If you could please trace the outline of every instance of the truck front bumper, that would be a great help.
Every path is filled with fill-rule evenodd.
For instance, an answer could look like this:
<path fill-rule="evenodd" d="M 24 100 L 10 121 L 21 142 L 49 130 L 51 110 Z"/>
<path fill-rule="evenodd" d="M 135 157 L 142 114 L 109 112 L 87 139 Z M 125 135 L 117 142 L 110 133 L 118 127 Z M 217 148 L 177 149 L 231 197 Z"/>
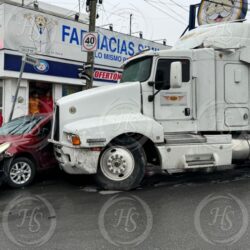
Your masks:
<path fill-rule="evenodd" d="M 74 148 L 63 145 L 57 144 L 54 143 L 55 156 L 61 168 L 66 172 L 70 174 L 96 174 L 97 172 L 98 164 L 100 153 L 101 152 L 95 151 L 91 151 L 90 149 L 82 148 Z"/>

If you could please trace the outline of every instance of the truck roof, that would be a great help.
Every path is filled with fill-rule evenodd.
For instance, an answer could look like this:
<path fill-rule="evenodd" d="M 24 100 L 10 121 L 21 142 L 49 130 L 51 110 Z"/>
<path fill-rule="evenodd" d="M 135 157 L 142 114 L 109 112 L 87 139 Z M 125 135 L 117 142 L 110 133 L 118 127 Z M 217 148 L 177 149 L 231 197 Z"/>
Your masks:
<path fill-rule="evenodd" d="M 155 51 L 149 50 L 150 51 L 145 51 L 128 59 L 123 65 L 123 66 L 133 60 L 141 58 L 146 56 L 169 55 L 175 49 L 175 53 L 191 49 L 200 48 L 227 49 L 238 49 L 243 47 L 250 46 L 250 23 L 239 21 L 241 22 L 230 22 L 219 24 L 204 25 L 186 33 L 185 35 L 178 40 L 176 44 L 172 49 L 168 49 L 159 51 Z"/>
<path fill-rule="evenodd" d="M 212 25 L 207 25 L 201 26 L 187 33 L 182 37 L 179 40 L 173 48 L 174 49 L 188 49 L 201 48 L 228 49 L 236 49 L 250 45 L 250 23 L 236 22 L 232 23 L 231 21 L 227 23 Z"/>

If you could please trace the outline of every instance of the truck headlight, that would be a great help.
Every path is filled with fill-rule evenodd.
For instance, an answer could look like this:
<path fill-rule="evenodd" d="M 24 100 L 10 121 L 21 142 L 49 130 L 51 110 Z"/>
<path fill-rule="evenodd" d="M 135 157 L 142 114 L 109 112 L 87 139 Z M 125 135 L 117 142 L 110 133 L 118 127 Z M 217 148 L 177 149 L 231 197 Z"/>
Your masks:
<path fill-rule="evenodd" d="M 4 153 L 11 145 L 11 143 L 7 142 L 0 145 L 0 154 Z"/>
<path fill-rule="evenodd" d="M 66 135 L 68 142 L 72 143 L 72 145 L 77 146 L 81 145 L 81 141 L 79 136 L 74 134 L 66 134 Z"/>

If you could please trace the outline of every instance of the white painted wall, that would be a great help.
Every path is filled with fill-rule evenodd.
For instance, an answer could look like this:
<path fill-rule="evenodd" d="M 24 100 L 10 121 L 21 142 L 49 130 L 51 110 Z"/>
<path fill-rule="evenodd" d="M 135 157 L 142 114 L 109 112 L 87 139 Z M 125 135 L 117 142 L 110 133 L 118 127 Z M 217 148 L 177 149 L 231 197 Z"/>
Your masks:
<path fill-rule="evenodd" d="M 17 85 L 17 79 L 6 79 L 2 82 L 4 82 L 4 95 L 3 102 L 4 118 L 4 122 L 8 121 L 11 110 L 13 104 L 13 100 L 15 93 Z M 14 113 L 13 118 L 19 117 L 27 114 L 28 112 L 28 102 L 29 94 L 28 96 L 29 91 L 28 84 L 27 80 L 22 80 L 19 93 L 18 96 L 18 100 L 16 104 Z"/>
<path fill-rule="evenodd" d="M 53 98 L 54 102 L 55 102 L 62 97 L 62 85 L 60 84 L 53 84 Z"/>

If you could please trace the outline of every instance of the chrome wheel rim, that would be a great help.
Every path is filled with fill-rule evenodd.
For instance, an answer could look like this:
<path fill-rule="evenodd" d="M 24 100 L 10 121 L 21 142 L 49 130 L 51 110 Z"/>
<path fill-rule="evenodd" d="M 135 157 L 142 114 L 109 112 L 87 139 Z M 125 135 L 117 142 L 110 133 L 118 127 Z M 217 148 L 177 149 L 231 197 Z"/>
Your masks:
<path fill-rule="evenodd" d="M 134 157 L 133 156 L 130 151 L 125 148 L 119 147 L 114 147 L 107 149 L 103 154 L 100 161 L 100 167 L 102 171 L 103 174 L 109 179 L 113 181 L 122 181 L 128 178 L 133 172 L 135 165 Z"/>
<path fill-rule="evenodd" d="M 25 162 L 17 162 L 11 167 L 10 174 L 10 178 L 12 182 L 18 185 L 20 185 L 24 184 L 29 181 L 32 172 L 31 168 L 29 164 Z"/>

